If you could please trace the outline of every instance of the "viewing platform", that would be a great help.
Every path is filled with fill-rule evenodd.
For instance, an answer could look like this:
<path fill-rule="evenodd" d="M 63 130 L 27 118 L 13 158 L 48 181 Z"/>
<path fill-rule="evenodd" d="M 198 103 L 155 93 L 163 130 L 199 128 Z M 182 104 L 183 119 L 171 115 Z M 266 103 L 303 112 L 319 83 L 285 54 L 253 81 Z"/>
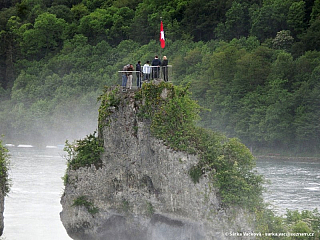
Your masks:
<path fill-rule="evenodd" d="M 118 71 L 119 75 L 119 82 L 122 87 L 124 92 L 129 91 L 134 91 L 140 89 L 143 83 L 147 82 L 156 81 L 164 81 L 171 82 L 170 80 L 172 76 L 172 65 L 167 65 L 169 66 L 150 66 L 150 73 L 144 73 L 137 71 Z M 129 81 L 128 77 L 132 75 L 132 84 L 131 89 L 129 85 Z M 124 75 L 125 75 L 127 79 L 126 86 L 124 86 L 124 82 L 123 79 Z"/>

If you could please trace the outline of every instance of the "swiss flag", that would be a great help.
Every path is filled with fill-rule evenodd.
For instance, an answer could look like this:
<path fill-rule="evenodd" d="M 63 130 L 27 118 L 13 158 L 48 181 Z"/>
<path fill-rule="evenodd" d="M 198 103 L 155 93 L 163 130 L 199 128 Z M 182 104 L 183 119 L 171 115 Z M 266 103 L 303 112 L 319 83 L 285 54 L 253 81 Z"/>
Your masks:
<path fill-rule="evenodd" d="M 164 48 L 165 46 L 165 39 L 164 35 L 163 24 L 161 20 L 160 33 L 160 38 L 161 48 Z"/>

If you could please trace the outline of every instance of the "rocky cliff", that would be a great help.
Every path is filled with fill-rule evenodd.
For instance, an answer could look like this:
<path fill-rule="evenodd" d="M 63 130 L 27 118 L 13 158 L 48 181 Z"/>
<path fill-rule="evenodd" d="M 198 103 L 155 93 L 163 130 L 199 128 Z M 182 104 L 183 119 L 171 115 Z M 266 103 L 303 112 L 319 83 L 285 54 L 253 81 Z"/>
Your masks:
<path fill-rule="evenodd" d="M 3 191 L 0 191 L 0 237 L 3 233 L 4 227 L 4 217 L 3 215 L 4 211 L 4 207 L 5 195 Z"/>
<path fill-rule="evenodd" d="M 0 237 L 3 233 L 4 227 L 4 214 L 3 216 L 4 211 L 4 207 L 5 197 L 8 193 L 10 189 L 9 179 L 8 176 L 9 160 L 8 149 L 2 144 L 2 140 L 0 138 Z"/>
<path fill-rule="evenodd" d="M 154 137 L 150 130 L 150 121 L 141 119 L 138 115 L 139 109 L 134 92 L 120 93 L 121 97 L 116 106 L 111 105 L 105 110 L 109 112 L 100 123 L 100 136 L 104 143 L 104 151 L 101 157 L 101 164 L 82 167 L 76 169 L 68 168 L 67 173 L 67 183 L 61 201 L 63 209 L 61 213 L 61 220 L 70 237 L 76 240 L 94 239 L 99 240 L 166 240 L 177 239 L 181 240 L 222 239 L 227 239 L 225 232 L 252 231 L 252 223 L 248 214 L 239 208 L 221 208 L 221 203 L 216 190 L 211 183 L 210 175 L 203 174 L 198 183 L 194 183 L 190 176 L 190 169 L 199 162 L 200 158 L 197 154 L 190 154 L 170 148 L 164 141 Z M 162 97 L 166 97 L 167 93 L 163 92 Z M 75 204 L 79 200 L 81 204 Z"/>

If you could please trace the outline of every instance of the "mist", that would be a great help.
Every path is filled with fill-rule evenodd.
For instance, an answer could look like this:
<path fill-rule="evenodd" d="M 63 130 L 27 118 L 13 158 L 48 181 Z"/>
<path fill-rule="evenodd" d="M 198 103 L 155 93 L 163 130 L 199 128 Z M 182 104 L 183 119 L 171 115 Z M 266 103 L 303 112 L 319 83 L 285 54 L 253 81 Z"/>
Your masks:
<path fill-rule="evenodd" d="M 0 133 L 4 142 L 12 144 L 16 146 L 20 144 L 27 144 L 39 147 L 63 145 L 67 139 L 70 142 L 83 138 L 97 130 L 98 124 L 98 108 L 97 95 L 95 94 L 89 101 L 86 97 L 66 102 L 62 102 L 58 104 L 52 109 L 42 109 L 38 111 L 32 111 L 31 108 L 26 108 L 21 111 L 21 114 L 17 114 L 16 108 L 13 107 L 6 115 L 4 119 L 2 115 L 2 122 L 0 119 Z"/>

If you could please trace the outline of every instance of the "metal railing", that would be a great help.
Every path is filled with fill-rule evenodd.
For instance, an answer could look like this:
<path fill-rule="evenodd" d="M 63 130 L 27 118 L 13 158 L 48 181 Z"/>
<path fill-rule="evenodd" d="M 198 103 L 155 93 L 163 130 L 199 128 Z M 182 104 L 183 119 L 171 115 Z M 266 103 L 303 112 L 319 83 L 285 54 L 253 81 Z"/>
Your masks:
<path fill-rule="evenodd" d="M 145 73 L 137 71 L 118 71 L 118 72 L 120 76 L 120 85 L 125 89 L 132 89 L 141 88 L 143 82 L 155 80 L 162 81 L 170 81 L 172 74 L 172 65 L 167 65 L 169 66 L 149 66 L 149 71 L 146 71 Z"/>

